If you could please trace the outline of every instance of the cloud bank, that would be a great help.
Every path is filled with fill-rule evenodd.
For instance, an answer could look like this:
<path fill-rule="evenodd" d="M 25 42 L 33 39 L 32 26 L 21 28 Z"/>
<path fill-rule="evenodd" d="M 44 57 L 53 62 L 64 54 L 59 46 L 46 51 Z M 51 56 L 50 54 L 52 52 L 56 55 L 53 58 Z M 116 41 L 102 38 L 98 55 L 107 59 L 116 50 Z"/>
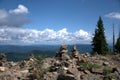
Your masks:
<path fill-rule="evenodd" d="M 29 22 L 29 18 L 27 16 L 28 12 L 29 14 L 28 8 L 23 5 L 19 4 L 17 8 L 13 9 L 12 9 L 8 11 L 1 9 L 0 10 L 0 44 L 59 44 L 66 43 L 70 44 L 83 43 L 89 43 L 91 39 L 91 35 L 88 32 L 81 29 L 72 33 L 67 31 L 67 28 L 64 28 L 60 30 L 56 31 L 52 29 L 47 29 L 40 31 L 41 30 L 32 29 L 28 29 L 21 27 L 24 25 L 28 23 Z"/>
<path fill-rule="evenodd" d="M 0 28 L 0 43 L 9 43 L 14 44 L 18 43 L 18 44 L 22 43 L 27 44 L 36 44 L 34 43 L 41 44 L 48 44 L 52 43 L 56 44 L 67 43 L 75 44 L 76 43 L 84 43 L 88 42 L 88 44 L 91 39 L 91 35 L 87 32 L 81 29 L 80 30 L 73 33 L 67 31 L 67 29 L 65 28 L 62 29 L 57 31 L 50 29 L 46 29 L 42 31 L 37 30 L 33 29 L 28 29 L 18 28 L 20 29 L 16 28 Z"/>
<path fill-rule="evenodd" d="M 105 16 L 110 18 L 119 19 L 120 21 L 120 12 L 112 12 L 110 13 L 105 15 Z"/>
<path fill-rule="evenodd" d="M 20 27 L 30 22 L 30 20 L 27 16 L 26 14 L 28 14 L 28 10 L 25 6 L 21 5 L 18 5 L 18 8 L 11 10 L 7 11 L 2 9 L 0 9 L 0 26 L 3 27 L 3 26 L 10 27 Z"/>

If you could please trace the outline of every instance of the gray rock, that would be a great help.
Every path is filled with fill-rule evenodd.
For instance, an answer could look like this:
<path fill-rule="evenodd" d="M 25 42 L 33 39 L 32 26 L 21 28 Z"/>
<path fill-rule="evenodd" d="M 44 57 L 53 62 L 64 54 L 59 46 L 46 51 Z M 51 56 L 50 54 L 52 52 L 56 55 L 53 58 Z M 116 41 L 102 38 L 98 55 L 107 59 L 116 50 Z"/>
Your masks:
<path fill-rule="evenodd" d="M 62 60 L 70 60 L 70 58 L 68 54 L 62 54 L 62 58 L 61 56 Z"/>
<path fill-rule="evenodd" d="M 63 75 L 59 75 L 57 79 L 58 80 L 76 80 L 74 75 L 70 74 L 65 74 Z"/>
<path fill-rule="evenodd" d="M 105 66 L 109 66 L 109 62 L 103 62 L 104 67 Z"/>
<path fill-rule="evenodd" d="M 99 68 L 94 68 L 90 71 L 93 73 L 98 74 L 103 74 L 103 69 L 102 68 L 98 69 Z"/>

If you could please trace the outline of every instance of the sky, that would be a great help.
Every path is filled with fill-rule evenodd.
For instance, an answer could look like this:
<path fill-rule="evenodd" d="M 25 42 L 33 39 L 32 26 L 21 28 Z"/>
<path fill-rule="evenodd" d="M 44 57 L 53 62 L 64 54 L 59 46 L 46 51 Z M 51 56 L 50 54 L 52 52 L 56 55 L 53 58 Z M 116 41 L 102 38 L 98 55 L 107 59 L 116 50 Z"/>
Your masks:
<path fill-rule="evenodd" d="M 102 18 L 105 30 L 105 35 L 108 43 L 112 43 L 112 27 L 114 23 L 115 31 L 115 38 L 117 39 L 120 26 L 120 0 L 0 0 L 0 44 L 15 44 L 19 45 L 32 44 L 64 44 L 62 43 L 69 44 L 91 44 L 92 39 L 99 17 L 100 15 Z"/>

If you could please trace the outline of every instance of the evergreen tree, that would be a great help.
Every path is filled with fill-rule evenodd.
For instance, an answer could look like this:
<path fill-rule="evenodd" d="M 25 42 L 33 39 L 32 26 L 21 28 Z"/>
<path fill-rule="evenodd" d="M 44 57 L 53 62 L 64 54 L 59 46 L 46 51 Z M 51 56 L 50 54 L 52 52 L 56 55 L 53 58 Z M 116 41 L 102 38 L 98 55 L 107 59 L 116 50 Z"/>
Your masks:
<path fill-rule="evenodd" d="M 104 30 L 105 30 L 103 26 L 103 22 L 100 16 L 99 19 L 97 23 L 97 29 L 96 27 L 95 32 L 92 43 L 93 49 L 93 51 L 98 53 L 99 54 L 103 54 L 103 55 L 107 54 L 109 50 L 107 46 L 107 42 L 106 42 Z"/>
<path fill-rule="evenodd" d="M 119 54 L 120 52 L 120 30 L 119 32 L 119 36 L 115 45 L 115 49 Z"/>

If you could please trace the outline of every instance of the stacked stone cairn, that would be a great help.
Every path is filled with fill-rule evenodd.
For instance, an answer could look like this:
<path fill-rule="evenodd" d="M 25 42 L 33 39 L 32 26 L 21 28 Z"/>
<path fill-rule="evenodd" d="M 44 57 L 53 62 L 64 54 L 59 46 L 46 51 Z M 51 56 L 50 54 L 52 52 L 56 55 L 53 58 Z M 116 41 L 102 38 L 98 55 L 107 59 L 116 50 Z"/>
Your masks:
<path fill-rule="evenodd" d="M 4 63 L 7 61 L 6 56 L 4 53 L 1 53 L 0 56 L 0 66 L 4 66 Z"/>

